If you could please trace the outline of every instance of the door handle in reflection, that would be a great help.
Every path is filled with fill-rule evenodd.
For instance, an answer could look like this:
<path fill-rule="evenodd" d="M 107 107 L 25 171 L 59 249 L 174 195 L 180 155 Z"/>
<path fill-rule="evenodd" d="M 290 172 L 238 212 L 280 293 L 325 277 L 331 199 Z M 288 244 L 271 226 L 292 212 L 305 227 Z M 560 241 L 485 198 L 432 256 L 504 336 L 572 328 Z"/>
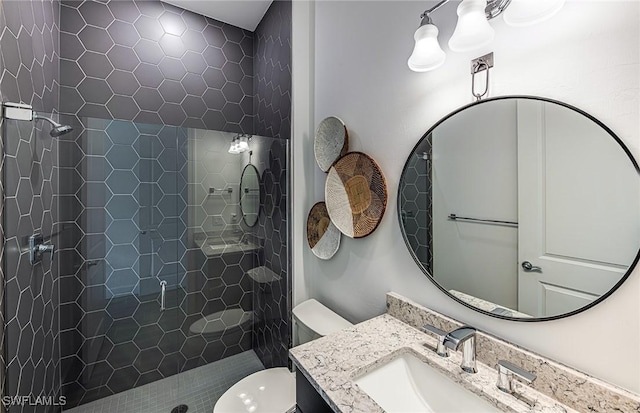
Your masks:
<path fill-rule="evenodd" d="M 534 266 L 531 262 L 527 261 L 524 261 L 521 265 L 524 270 L 528 272 L 532 272 L 534 271 L 538 272 L 542 272 L 542 268 L 538 266 Z"/>
<path fill-rule="evenodd" d="M 161 282 L 160 280 L 161 291 L 160 310 L 163 311 L 165 310 L 165 297 L 167 281 L 163 280 Z"/>

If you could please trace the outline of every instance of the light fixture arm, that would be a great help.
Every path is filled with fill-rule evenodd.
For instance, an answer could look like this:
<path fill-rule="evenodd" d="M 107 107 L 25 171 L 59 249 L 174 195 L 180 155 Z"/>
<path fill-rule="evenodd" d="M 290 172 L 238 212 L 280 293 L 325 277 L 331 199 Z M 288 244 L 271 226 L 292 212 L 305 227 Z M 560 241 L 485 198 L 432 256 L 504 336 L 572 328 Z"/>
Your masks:
<path fill-rule="evenodd" d="M 436 11 L 441 7 L 450 1 L 451 0 L 442 0 L 434 6 L 429 9 L 425 10 L 419 17 L 423 20 L 422 21 L 421 25 L 428 24 L 432 24 L 430 14 Z M 427 19 L 425 23 L 425 18 Z"/>
<path fill-rule="evenodd" d="M 488 21 L 498 16 L 508 7 L 512 0 L 488 0 L 487 5 L 485 12 Z M 429 9 L 425 10 L 420 16 L 422 20 L 421 26 L 425 24 L 432 24 L 430 15 L 439 9 L 443 6 L 452 0 L 441 0 L 441 1 Z M 425 22 L 425 18 L 427 19 Z"/>
<path fill-rule="evenodd" d="M 462 0 L 459 4 L 456 11 L 458 17 L 454 31 L 448 42 L 449 50 L 455 52 L 463 53 L 485 48 L 491 44 L 495 36 L 495 30 L 488 22 L 504 13 L 504 20 L 509 26 L 522 27 L 539 23 L 550 18 L 560 11 L 567 0 L 522 1 L 506 0 Z M 432 21 L 432 14 L 441 8 L 452 0 L 432 0 L 436 4 L 420 14 L 421 21 L 420 25 L 413 35 L 414 43 L 413 50 L 407 62 L 409 69 L 415 72 L 426 72 L 434 70 L 441 66 L 446 61 L 446 54 L 443 50 L 438 39 L 439 32 L 438 28 Z M 473 90 L 474 95 L 478 100 L 489 92 L 486 84 L 484 93 L 477 93 Z M 490 65 L 482 64 L 475 68 L 479 71 L 488 70 Z M 472 72 L 474 77 L 471 83 L 475 83 L 475 76 L 478 72 Z"/>
<path fill-rule="evenodd" d="M 508 7 L 512 0 L 488 0 L 487 8 L 484 10 L 488 20 L 490 20 L 498 16 Z"/>

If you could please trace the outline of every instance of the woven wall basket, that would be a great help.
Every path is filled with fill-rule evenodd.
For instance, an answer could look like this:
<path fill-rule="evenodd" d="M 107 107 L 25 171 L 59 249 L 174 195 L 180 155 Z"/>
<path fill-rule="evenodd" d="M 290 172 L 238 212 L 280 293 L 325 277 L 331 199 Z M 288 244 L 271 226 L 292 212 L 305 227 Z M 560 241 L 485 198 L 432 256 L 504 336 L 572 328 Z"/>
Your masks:
<path fill-rule="evenodd" d="M 314 151 L 316 162 L 322 171 L 327 172 L 336 161 L 348 151 L 348 133 L 345 125 L 342 120 L 336 117 L 328 117 L 321 121 L 316 131 L 314 142 Z"/>
<path fill-rule="evenodd" d="M 352 238 L 362 238 L 373 232 L 379 224 L 385 212 L 388 196 L 385 178 L 375 161 L 366 154 L 358 152 L 350 152 L 343 156 L 330 168 L 327 178 L 325 189 L 325 199 L 329 216 L 337 228 L 345 235 Z"/>
<path fill-rule="evenodd" d="M 332 223 L 327 211 L 325 202 L 319 202 L 313 206 L 308 216 L 307 223 L 307 237 L 308 243 L 313 253 L 319 258 L 327 260 L 333 257 L 339 249 L 341 234 L 337 227 Z"/>

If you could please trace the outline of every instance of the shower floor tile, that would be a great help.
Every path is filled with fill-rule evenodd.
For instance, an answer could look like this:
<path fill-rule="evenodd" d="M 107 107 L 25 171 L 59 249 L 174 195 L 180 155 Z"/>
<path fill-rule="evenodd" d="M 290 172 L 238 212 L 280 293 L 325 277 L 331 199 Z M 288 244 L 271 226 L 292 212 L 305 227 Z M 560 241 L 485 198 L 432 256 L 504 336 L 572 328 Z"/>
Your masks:
<path fill-rule="evenodd" d="M 181 404 L 186 404 L 189 408 L 187 413 L 212 413 L 214 404 L 223 393 L 234 384 L 243 378 L 257 371 L 265 369 L 253 349 L 245 352 L 151 383 L 132 389 L 64 411 L 71 413 L 170 413 L 173 408 Z"/>

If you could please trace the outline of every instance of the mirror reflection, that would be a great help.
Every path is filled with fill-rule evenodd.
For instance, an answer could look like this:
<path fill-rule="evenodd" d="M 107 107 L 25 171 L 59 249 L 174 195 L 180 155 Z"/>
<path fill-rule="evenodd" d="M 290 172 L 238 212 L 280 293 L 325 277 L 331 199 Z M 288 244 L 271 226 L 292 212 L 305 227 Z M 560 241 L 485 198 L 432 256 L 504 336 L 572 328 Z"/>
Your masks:
<path fill-rule="evenodd" d="M 637 258 L 640 241 L 640 183 L 637 165 L 619 139 L 596 119 L 564 104 L 533 98 L 499 98 L 472 105 L 442 120 L 421 139 L 407 160 L 399 188 L 399 218 L 406 243 L 417 263 L 444 292 L 475 308 L 497 316 L 519 319 L 546 319 L 567 315 L 598 302 L 615 289 L 625 278 Z"/>
<path fill-rule="evenodd" d="M 241 192 L 240 197 L 240 205 L 244 221 L 247 226 L 251 227 L 255 226 L 258 220 L 260 201 L 259 176 L 258 171 L 254 165 L 248 164 L 244 169 L 242 173 L 240 188 Z"/>

